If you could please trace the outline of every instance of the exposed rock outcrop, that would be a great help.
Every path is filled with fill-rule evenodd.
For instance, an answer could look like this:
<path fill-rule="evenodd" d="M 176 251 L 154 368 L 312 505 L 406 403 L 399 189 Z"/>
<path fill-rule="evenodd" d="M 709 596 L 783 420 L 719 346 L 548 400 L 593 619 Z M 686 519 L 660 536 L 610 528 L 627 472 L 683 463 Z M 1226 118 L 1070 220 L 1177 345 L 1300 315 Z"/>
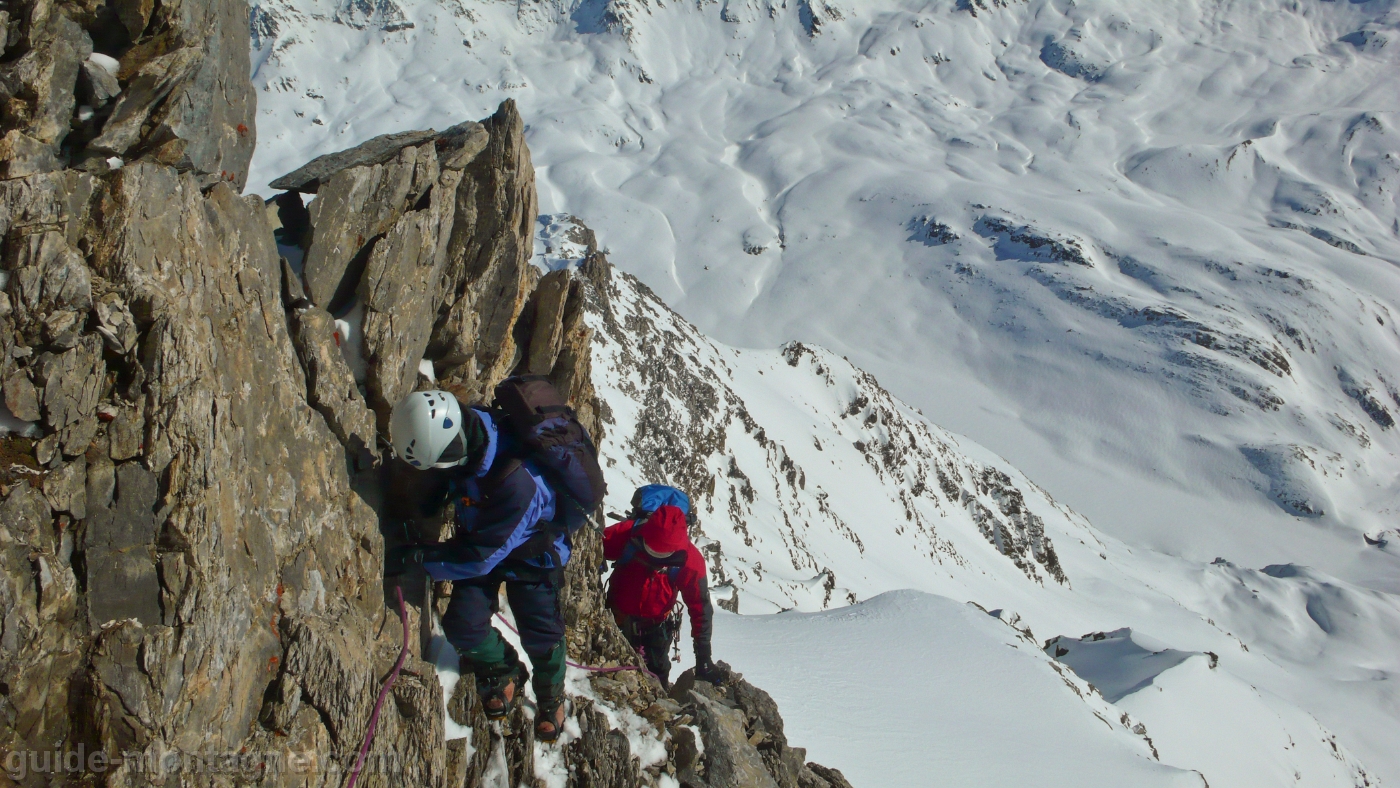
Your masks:
<path fill-rule="evenodd" d="M 583 311 L 610 276 L 595 244 L 580 269 L 541 275 L 529 264 L 537 202 L 523 122 L 511 101 L 484 122 L 383 137 L 307 165 L 278 183 L 315 197 L 308 212 L 297 195 L 279 197 L 272 208 L 240 192 L 253 146 L 253 93 L 248 80 L 246 6 L 236 0 L 61 2 L 27 0 L 0 11 L 9 28 L 0 79 L 6 110 L 0 122 L 0 392 L 9 415 L 32 426 L 0 439 L 0 751 L 37 755 L 5 778 L 18 785 L 341 785 L 368 728 L 376 694 L 403 646 L 410 655 L 381 713 L 360 785 L 475 786 L 492 773 L 516 785 L 539 785 L 530 713 L 521 708 L 499 726 L 482 717 L 469 676 L 446 699 L 421 637 L 402 638 L 396 593 L 405 596 L 408 633 L 428 632 L 447 587 L 426 600 L 421 576 L 387 588 L 381 571 L 386 544 L 412 530 L 446 536 L 442 519 L 406 510 L 411 489 L 379 446 L 391 403 L 421 384 L 423 360 L 471 399 L 482 400 L 509 373 L 545 373 L 565 393 L 596 440 L 604 440 Z M 815 786 L 785 743 L 773 706 L 739 684 L 687 702 L 743 709 L 723 730 L 745 738 L 728 763 L 721 745 L 697 744 L 682 707 L 636 671 L 593 678 L 593 698 L 578 697 L 572 711 L 579 733 L 558 747 L 571 786 L 655 786 L 662 774 L 764 774 L 778 786 Z M 599 533 L 580 531 L 563 595 L 571 657 L 587 664 L 636 665 L 638 660 L 601 605 Z M 616 724 L 622 714 L 666 741 L 666 758 L 643 763 Z M 280 221 L 284 242 L 304 245 L 302 270 L 280 258 L 272 231 Z M 472 736 L 445 743 L 443 709 Z M 754 750 L 750 729 L 768 731 Z"/>
<path fill-rule="evenodd" d="M 368 400 L 384 427 L 390 406 L 414 387 L 419 359 L 429 356 L 441 365 L 440 378 L 464 386 L 480 399 L 513 370 L 524 350 L 516 341 L 517 327 L 529 290 L 532 225 L 536 214 L 533 171 L 523 139 L 524 123 L 509 100 L 485 123 L 464 123 L 442 132 L 404 132 L 375 138 L 354 149 L 322 157 L 274 183 L 317 195 L 311 204 L 303 270 L 307 296 L 316 305 L 338 316 L 363 306 L 361 322 Z"/>
<path fill-rule="evenodd" d="M 7 8 L 10 31 L 0 72 L 0 94 L 7 110 L 0 121 L 6 178 L 16 178 L 58 170 L 71 163 L 100 174 L 130 159 L 146 159 L 195 173 L 205 185 L 221 179 L 241 190 L 254 146 L 254 94 L 248 75 L 247 7 L 241 0 L 198 0 L 171 5 L 127 0 L 110 4 L 27 0 Z"/>
<path fill-rule="evenodd" d="M 677 746 L 678 781 L 685 788 L 850 788 L 840 771 L 805 761 L 805 749 L 789 746 L 777 705 L 768 694 L 732 672 L 719 684 L 696 680 L 692 671 L 686 671 L 671 689 L 670 697 L 681 703 L 680 720 L 693 720 L 702 737 L 703 754 L 691 746 Z M 695 729 L 689 728 L 677 738 L 683 739 Z"/>

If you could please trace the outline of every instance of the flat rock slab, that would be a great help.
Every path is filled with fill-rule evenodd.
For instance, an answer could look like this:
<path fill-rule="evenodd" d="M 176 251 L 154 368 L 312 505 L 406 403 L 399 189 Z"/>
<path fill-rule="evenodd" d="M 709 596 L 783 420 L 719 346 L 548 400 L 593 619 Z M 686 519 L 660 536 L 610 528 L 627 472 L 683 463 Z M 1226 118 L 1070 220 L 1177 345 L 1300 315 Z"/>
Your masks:
<path fill-rule="evenodd" d="M 421 144 L 430 140 L 438 140 L 450 169 L 460 169 L 485 147 L 488 137 L 481 124 L 471 121 L 450 128 L 440 133 L 433 129 L 392 133 L 378 136 L 350 149 L 320 156 L 292 172 L 274 180 L 269 184 L 272 189 L 314 194 L 324 182 L 337 173 L 349 168 L 384 164 L 395 158 L 402 149 Z"/>
<path fill-rule="evenodd" d="M 137 463 L 125 463 L 117 468 L 115 474 L 115 501 L 109 506 L 99 501 L 90 518 L 86 536 L 86 559 L 90 624 L 95 631 L 110 621 L 134 618 L 147 625 L 160 623 L 159 584 L 155 563 L 154 545 L 158 526 L 155 510 L 159 496 L 159 486 L 156 477 Z"/>

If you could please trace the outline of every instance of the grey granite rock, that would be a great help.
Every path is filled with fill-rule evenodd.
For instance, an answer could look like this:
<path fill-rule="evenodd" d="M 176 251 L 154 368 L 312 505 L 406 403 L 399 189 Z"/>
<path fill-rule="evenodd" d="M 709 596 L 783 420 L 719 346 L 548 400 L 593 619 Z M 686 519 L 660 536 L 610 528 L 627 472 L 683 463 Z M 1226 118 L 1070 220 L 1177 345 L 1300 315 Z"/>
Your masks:
<path fill-rule="evenodd" d="M 853 788 L 839 770 L 826 767 L 819 764 L 809 762 L 805 764 L 799 778 L 799 788 Z"/>
<path fill-rule="evenodd" d="M 82 62 L 80 74 L 80 85 L 86 94 L 82 97 L 90 102 L 93 107 L 99 108 L 104 106 L 112 99 L 117 97 L 122 90 L 115 74 L 90 57 Z"/>
<path fill-rule="evenodd" d="M 315 304 L 335 314 L 346 306 L 359 288 L 365 267 L 376 244 L 432 185 L 437 169 L 435 152 L 431 146 L 399 148 L 389 161 L 339 171 L 322 187 L 310 207 L 310 224 L 303 269 L 307 294 Z"/>
<path fill-rule="evenodd" d="M 13 368 L 3 383 L 4 403 L 12 415 L 23 421 L 32 422 L 38 421 L 41 415 L 38 392 L 23 368 Z"/>
<path fill-rule="evenodd" d="M 439 160 L 443 169 L 456 170 L 465 169 L 475 158 L 488 144 L 490 135 L 482 124 L 474 121 L 468 121 L 447 129 L 438 136 L 436 142 Z"/>
<path fill-rule="evenodd" d="M 19 129 L 32 138 L 52 147 L 55 151 L 68 134 L 74 109 L 74 94 L 80 63 L 92 50 L 91 41 L 82 29 L 65 11 L 50 3 L 36 3 L 22 9 L 19 32 L 27 40 L 28 50 L 15 60 L 0 66 L 0 99 L 6 100 L 7 112 L 0 125 L 4 130 Z"/>
<path fill-rule="evenodd" d="M 26 134 L 18 129 L 11 129 L 0 140 L 0 181 L 59 170 L 60 166 L 54 151 L 54 147 Z"/>
<path fill-rule="evenodd" d="M 38 334 L 46 318 L 56 311 L 73 311 L 84 313 L 92 306 L 91 275 L 82 255 L 66 241 L 62 233 L 49 231 L 25 235 L 15 243 L 12 270 L 13 283 L 10 290 L 19 328 L 31 339 Z"/>
<path fill-rule="evenodd" d="M 527 310 L 533 314 L 533 325 L 531 329 L 528 350 L 524 356 L 527 373 L 547 375 L 553 370 L 563 344 L 565 307 L 567 303 L 571 281 L 571 271 L 567 268 L 545 274 L 530 297 L 532 309 Z"/>
<path fill-rule="evenodd" d="M 294 171 L 271 181 L 269 185 L 272 189 L 318 194 L 321 187 L 336 175 L 346 170 L 371 167 L 388 163 L 398 158 L 405 147 L 415 147 L 436 137 L 437 133 L 430 129 L 425 130 L 389 133 L 375 137 L 353 148 L 324 155 L 316 158 Z"/>
<path fill-rule="evenodd" d="M 61 353 L 43 353 L 36 364 L 36 380 L 42 384 L 44 389 L 43 401 L 44 421 L 58 436 L 63 452 L 71 456 L 85 453 L 96 434 L 98 425 L 96 409 L 105 385 L 106 366 L 102 357 L 102 341 L 90 334 L 76 347 Z"/>
<path fill-rule="evenodd" d="M 445 303 L 451 304 L 468 295 L 480 316 L 474 359 L 481 371 L 472 375 L 485 392 L 511 372 L 520 353 L 512 331 L 528 297 L 529 260 L 533 252 L 533 225 L 538 214 L 532 162 L 524 138 L 524 122 L 512 100 L 507 100 L 483 124 L 491 139 L 466 169 L 456 192 L 456 207 L 448 250 L 448 280 Z"/>
<path fill-rule="evenodd" d="M 100 135 L 89 143 L 88 148 L 121 157 L 142 140 L 143 130 L 150 120 L 152 113 L 158 109 L 174 90 L 190 78 L 202 61 L 204 53 L 199 47 L 189 46 L 161 55 L 144 64 L 130 80 L 127 89 L 117 102 Z"/>
<path fill-rule="evenodd" d="M 138 337 L 138 331 L 134 319 L 125 303 L 117 293 L 108 293 L 97 300 L 94 306 L 95 328 L 111 351 L 123 355 L 129 353 L 135 348 Z"/>
<path fill-rule="evenodd" d="M 762 757 L 749 741 L 745 729 L 745 716 L 743 712 L 726 706 L 697 690 L 691 690 L 690 697 L 704 741 L 705 780 L 713 788 L 779 788 L 765 767 Z"/>
<path fill-rule="evenodd" d="M 157 536 L 156 508 L 159 491 L 155 477 L 136 463 L 126 463 L 116 468 L 114 496 L 111 503 L 94 507 L 87 530 L 84 548 L 90 625 L 98 631 L 108 622 L 134 618 L 148 625 L 160 622 L 159 587 L 156 572 L 154 547 Z"/>
<path fill-rule="evenodd" d="M 52 471 L 44 478 L 43 489 L 45 497 L 53 511 L 70 513 L 74 519 L 82 519 L 87 516 L 86 505 L 86 460 L 79 458 Z"/>
<path fill-rule="evenodd" d="M 295 314 L 293 340 L 306 372 L 308 401 L 325 419 L 331 430 L 353 456 L 362 450 L 377 452 L 374 414 L 366 405 L 335 337 L 335 324 L 330 315 L 320 308 L 308 307 Z"/>
<path fill-rule="evenodd" d="M 474 159 L 486 146 L 489 136 L 482 124 L 469 121 L 440 132 L 431 129 L 389 133 L 375 137 L 355 147 L 318 157 L 292 172 L 273 180 L 269 185 L 274 189 L 319 194 L 320 187 L 344 170 L 384 164 L 398 157 L 404 148 L 419 146 L 428 141 L 434 141 L 439 160 L 444 169 L 462 169 Z"/>
<path fill-rule="evenodd" d="M 127 406 L 118 408 L 115 417 L 108 426 L 109 457 L 117 462 L 137 457 L 141 452 L 144 444 L 144 430 L 145 424 L 143 414 L 139 406 Z"/>
<path fill-rule="evenodd" d="M 203 176 L 204 184 L 216 179 L 227 182 L 238 192 L 245 184 L 256 139 L 255 114 L 255 94 L 249 74 L 248 4 L 243 0 L 186 0 L 175 4 L 158 3 L 151 15 L 151 27 L 168 26 L 181 46 L 196 46 L 203 52 L 197 67 L 152 118 L 152 130 L 145 144 L 159 161 Z"/>
<path fill-rule="evenodd" d="M 378 415 L 382 427 L 387 428 L 388 412 L 399 399 L 414 389 L 420 359 L 424 358 L 442 297 L 436 286 L 443 276 L 447 236 L 454 206 L 450 186 L 455 186 L 460 173 L 447 172 L 431 193 L 428 206 L 405 214 L 375 247 L 361 281 L 359 295 L 364 306 L 363 335 L 365 355 L 369 365 L 367 385 L 370 403 Z"/>

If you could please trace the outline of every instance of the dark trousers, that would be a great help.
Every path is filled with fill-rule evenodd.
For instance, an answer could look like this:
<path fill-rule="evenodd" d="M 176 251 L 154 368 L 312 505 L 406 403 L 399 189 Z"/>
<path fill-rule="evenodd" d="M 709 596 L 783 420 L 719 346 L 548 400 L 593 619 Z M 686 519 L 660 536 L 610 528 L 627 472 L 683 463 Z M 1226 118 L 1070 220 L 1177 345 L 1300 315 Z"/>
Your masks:
<path fill-rule="evenodd" d="M 479 680 L 514 670 L 516 655 L 491 624 L 491 618 L 499 609 L 499 589 L 502 578 L 494 575 L 485 578 L 453 582 L 452 596 L 442 622 L 446 638 L 470 664 L 465 666 L 477 674 Z M 549 580 L 535 581 L 505 580 L 507 598 L 514 614 L 522 644 L 534 668 L 537 693 L 543 688 L 562 683 L 564 668 L 564 626 L 557 586 Z"/>
<path fill-rule="evenodd" d="M 658 621 L 648 621 L 613 613 L 621 630 L 631 646 L 641 654 L 647 668 L 661 680 L 664 685 L 669 686 L 669 675 L 671 667 L 669 651 L 674 633 L 669 618 Z"/>

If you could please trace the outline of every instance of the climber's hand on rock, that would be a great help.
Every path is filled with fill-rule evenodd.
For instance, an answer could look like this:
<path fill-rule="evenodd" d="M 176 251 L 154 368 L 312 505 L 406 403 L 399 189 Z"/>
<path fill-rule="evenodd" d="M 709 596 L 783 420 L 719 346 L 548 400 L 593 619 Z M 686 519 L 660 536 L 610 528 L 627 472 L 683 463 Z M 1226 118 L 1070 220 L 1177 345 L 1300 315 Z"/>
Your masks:
<path fill-rule="evenodd" d="M 695 677 L 700 680 L 715 684 L 722 683 L 728 675 L 728 671 L 723 666 L 714 664 L 709 658 L 697 662 L 695 669 Z"/>
<path fill-rule="evenodd" d="M 397 577 L 421 567 L 423 562 L 424 550 L 421 545 L 403 545 L 389 549 L 386 555 L 384 573 L 386 577 Z"/>

